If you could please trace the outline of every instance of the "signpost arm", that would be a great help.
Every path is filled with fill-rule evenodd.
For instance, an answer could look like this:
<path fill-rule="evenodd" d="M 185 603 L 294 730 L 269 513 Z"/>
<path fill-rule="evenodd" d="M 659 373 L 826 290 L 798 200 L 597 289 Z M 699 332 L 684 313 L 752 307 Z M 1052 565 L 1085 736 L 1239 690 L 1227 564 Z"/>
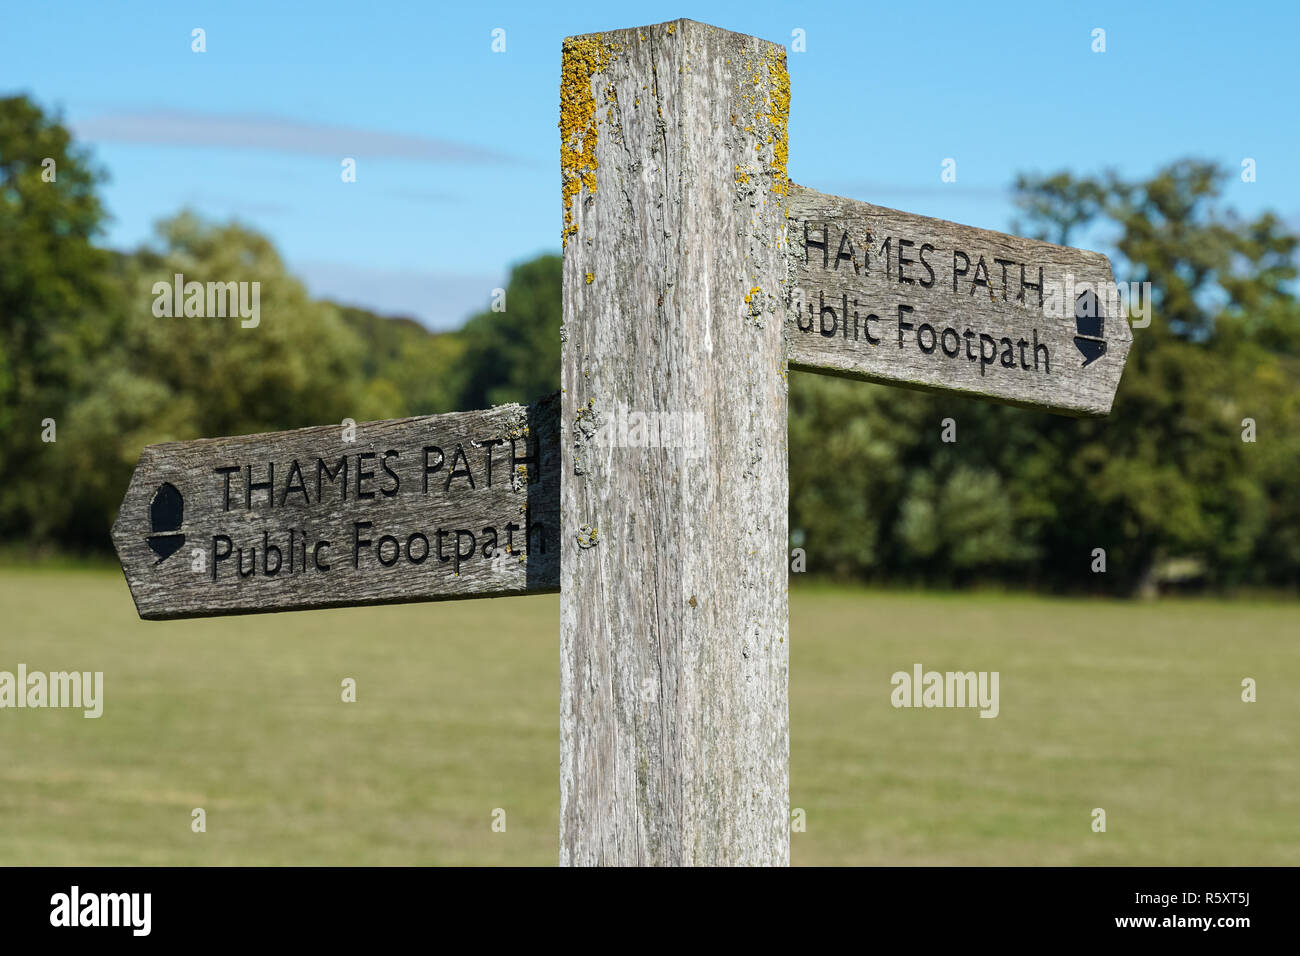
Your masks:
<path fill-rule="evenodd" d="M 783 47 L 681 19 L 671 23 L 567 39 L 563 50 L 561 135 L 564 219 L 561 638 L 561 864 L 787 864 L 789 845 L 788 775 L 787 404 L 784 347 L 786 140 L 789 88 Z"/>

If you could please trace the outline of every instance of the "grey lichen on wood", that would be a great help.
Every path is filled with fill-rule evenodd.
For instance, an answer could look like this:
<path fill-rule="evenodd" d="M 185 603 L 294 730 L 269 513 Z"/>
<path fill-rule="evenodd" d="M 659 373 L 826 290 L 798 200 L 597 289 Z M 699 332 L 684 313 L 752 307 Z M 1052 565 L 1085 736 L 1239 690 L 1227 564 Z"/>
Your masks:
<path fill-rule="evenodd" d="M 561 862 L 567 864 L 783 864 L 788 862 L 787 411 L 783 352 L 787 80 L 782 47 L 686 20 L 565 40 L 561 114 L 565 217 L 563 358 Z"/>
<path fill-rule="evenodd" d="M 533 404 L 357 424 L 322 426 L 284 432 L 150 445 L 143 451 L 113 528 L 113 541 L 141 618 L 158 619 L 547 592 L 559 589 L 559 395 Z"/>
<path fill-rule="evenodd" d="M 955 393 L 1077 416 L 1108 415 L 1131 341 L 1130 326 L 1115 304 L 1115 282 L 1106 256 L 898 211 L 791 185 L 789 201 L 790 268 L 787 352 L 791 368 Z"/>

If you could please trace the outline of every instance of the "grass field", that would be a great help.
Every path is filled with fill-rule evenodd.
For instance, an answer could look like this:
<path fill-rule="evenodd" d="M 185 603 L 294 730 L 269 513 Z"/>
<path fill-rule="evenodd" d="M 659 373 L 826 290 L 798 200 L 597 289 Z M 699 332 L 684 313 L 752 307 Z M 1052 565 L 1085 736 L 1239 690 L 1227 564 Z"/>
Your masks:
<path fill-rule="evenodd" d="M 529 598 L 145 624 L 138 620 L 120 573 L 104 570 L 21 571 L 0 569 L 0 669 L 104 671 L 105 715 L 94 721 L 68 710 L 0 710 L 0 864 L 554 864 L 558 839 L 558 597 Z M 1300 605 L 1185 601 L 1137 604 L 976 595 L 936 596 L 804 589 L 791 594 L 791 803 L 806 812 L 806 831 L 792 835 L 792 862 L 799 864 L 1300 864 Z M 889 675 L 919 662 L 928 669 L 1000 671 L 1000 716 L 981 720 L 975 710 L 893 709 Z M 356 678 L 358 703 L 339 702 L 343 678 Z M 1258 703 L 1241 702 L 1241 679 L 1258 680 Z M 1107 833 L 1090 832 L 1092 808 L 1107 810 Z M 206 809 L 207 832 L 191 833 L 191 810 Z M 506 833 L 491 830 L 493 809 L 506 810 Z"/>

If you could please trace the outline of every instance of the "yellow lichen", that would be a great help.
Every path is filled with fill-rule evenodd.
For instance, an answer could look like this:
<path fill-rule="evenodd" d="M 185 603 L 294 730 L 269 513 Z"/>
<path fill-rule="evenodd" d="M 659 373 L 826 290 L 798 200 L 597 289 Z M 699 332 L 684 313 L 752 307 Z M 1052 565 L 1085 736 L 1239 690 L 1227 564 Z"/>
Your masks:
<path fill-rule="evenodd" d="M 775 140 L 773 144 L 773 192 L 782 195 L 787 194 L 789 186 L 788 171 L 788 138 L 787 133 L 790 99 L 789 77 L 784 60 L 784 51 L 778 47 L 770 47 L 766 55 L 770 88 L 769 111 L 765 118 L 770 122 Z"/>
<path fill-rule="evenodd" d="M 562 193 L 564 212 L 563 244 L 567 246 L 567 239 L 577 231 L 573 209 L 574 201 L 585 187 L 590 194 L 596 191 L 596 139 L 597 127 L 596 104 L 591 90 L 592 78 L 603 70 L 615 48 L 606 44 L 596 35 L 568 38 L 563 44 L 560 117 Z"/>
<path fill-rule="evenodd" d="M 594 273 L 590 272 L 587 272 L 585 278 L 587 284 L 592 284 L 594 281 Z"/>
<path fill-rule="evenodd" d="M 671 36 L 671 35 L 675 34 L 676 27 L 676 23 L 670 23 L 667 27 L 667 34 Z"/>

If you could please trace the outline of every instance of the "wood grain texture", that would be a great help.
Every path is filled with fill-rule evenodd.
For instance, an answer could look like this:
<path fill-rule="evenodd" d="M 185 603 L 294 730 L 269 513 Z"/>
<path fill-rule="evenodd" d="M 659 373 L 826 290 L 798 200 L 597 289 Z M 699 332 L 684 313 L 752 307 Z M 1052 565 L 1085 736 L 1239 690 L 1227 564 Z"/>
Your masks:
<path fill-rule="evenodd" d="M 788 84 L 782 47 L 681 19 L 667 24 L 568 39 L 564 47 L 562 137 L 565 211 L 562 456 L 563 460 L 561 854 L 562 864 L 787 864 L 789 844 L 786 375 L 783 368 L 784 166 Z"/>
<path fill-rule="evenodd" d="M 545 592 L 559 588 L 559 395 L 534 404 L 358 424 L 351 442 L 339 424 L 275 433 L 151 445 L 143 451 L 113 528 L 113 540 L 141 618 L 158 619 Z M 179 527 L 183 542 L 155 527 L 155 517 L 168 526 L 168 491 L 158 497 L 162 483 L 169 483 L 184 501 Z"/>
<path fill-rule="evenodd" d="M 1076 416 L 1102 416 L 1109 413 L 1131 341 L 1131 329 L 1107 298 L 1115 289 L 1110 263 L 1100 254 L 965 226 L 820 193 L 792 184 L 789 200 L 790 308 L 787 320 L 787 354 L 791 368 L 961 394 Z M 1076 314 L 1077 294 L 1086 286 L 1101 295 L 1101 334 L 1081 336 Z"/>

